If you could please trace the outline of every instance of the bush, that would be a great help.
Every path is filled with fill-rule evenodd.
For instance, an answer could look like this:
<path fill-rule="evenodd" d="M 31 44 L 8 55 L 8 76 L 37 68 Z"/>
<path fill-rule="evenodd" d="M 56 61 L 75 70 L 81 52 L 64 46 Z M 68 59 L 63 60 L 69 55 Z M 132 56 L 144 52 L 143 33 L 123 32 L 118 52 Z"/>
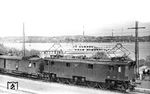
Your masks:
<path fill-rule="evenodd" d="M 0 54 L 5 54 L 9 51 L 8 50 L 3 44 L 0 44 Z"/>
<path fill-rule="evenodd" d="M 147 56 L 146 59 L 146 66 L 149 66 L 150 68 L 150 56 Z"/>

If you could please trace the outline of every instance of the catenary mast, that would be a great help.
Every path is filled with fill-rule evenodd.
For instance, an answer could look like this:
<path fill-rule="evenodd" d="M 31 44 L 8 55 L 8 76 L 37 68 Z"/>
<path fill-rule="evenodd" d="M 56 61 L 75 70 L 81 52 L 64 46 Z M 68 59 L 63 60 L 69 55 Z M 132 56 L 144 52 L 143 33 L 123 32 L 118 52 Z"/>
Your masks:
<path fill-rule="evenodd" d="M 139 46 L 138 33 L 138 29 L 145 29 L 145 27 L 139 27 L 138 25 L 138 21 L 135 22 L 135 27 L 127 28 L 130 29 L 135 29 L 135 58 L 137 70 L 137 76 L 139 73 Z"/>
<path fill-rule="evenodd" d="M 23 55 L 25 58 L 25 33 L 24 22 L 23 25 Z"/>

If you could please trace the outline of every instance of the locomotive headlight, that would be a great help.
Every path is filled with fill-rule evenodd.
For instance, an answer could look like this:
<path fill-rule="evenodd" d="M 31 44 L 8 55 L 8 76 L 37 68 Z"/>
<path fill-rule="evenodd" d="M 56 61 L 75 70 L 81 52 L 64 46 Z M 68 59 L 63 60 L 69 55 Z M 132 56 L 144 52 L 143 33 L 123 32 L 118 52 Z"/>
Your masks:
<path fill-rule="evenodd" d="M 73 79 L 76 81 L 79 79 L 76 77 Z"/>
<path fill-rule="evenodd" d="M 110 78 L 110 76 L 107 76 L 107 78 Z"/>
<path fill-rule="evenodd" d="M 113 84 L 115 84 L 115 81 L 110 82 Z"/>
<path fill-rule="evenodd" d="M 85 80 L 85 78 L 84 78 L 81 79 L 83 83 Z"/>
<path fill-rule="evenodd" d="M 113 78 L 116 78 L 116 76 L 113 76 Z"/>

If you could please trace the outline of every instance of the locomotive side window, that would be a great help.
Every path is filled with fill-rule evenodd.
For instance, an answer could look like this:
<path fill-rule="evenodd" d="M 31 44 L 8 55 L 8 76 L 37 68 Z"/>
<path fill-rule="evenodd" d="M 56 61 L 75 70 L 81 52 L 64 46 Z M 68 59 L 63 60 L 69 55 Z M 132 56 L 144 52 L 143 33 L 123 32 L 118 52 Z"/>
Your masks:
<path fill-rule="evenodd" d="M 114 66 L 108 66 L 108 67 L 110 71 L 114 71 Z"/>
<path fill-rule="evenodd" d="M 66 63 L 66 66 L 69 67 L 70 67 L 70 63 Z"/>
<path fill-rule="evenodd" d="M 129 66 L 128 68 L 130 71 L 131 67 L 131 66 Z"/>
<path fill-rule="evenodd" d="M 91 69 L 93 69 L 93 64 L 88 64 L 88 68 Z"/>
<path fill-rule="evenodd" d="M 121 72 L 121 66 L 118 67 L 118 72 Z"/>
<path fill-rule="evenodd" d="M 33 63 L 33 66 L 36 67 L 36 63 Z"/>
<path fill-rule="evenodd" d="M 54 61 L 51 61 L 51 65 L 54 65 Z"/>
<path fill-rule="evenodd" d="M 28 67 L 30 68 L 32 65 L 32 63 L 30 61 Z"/>
<path fill-rule="evenodd" d="M 47 60 L 46 65 L 48 65 L 48 61 Z"/>
<path fill-rule="evenodd" d="M 4 59 L 4 68 L 6 68 L 6 59 Z"/>

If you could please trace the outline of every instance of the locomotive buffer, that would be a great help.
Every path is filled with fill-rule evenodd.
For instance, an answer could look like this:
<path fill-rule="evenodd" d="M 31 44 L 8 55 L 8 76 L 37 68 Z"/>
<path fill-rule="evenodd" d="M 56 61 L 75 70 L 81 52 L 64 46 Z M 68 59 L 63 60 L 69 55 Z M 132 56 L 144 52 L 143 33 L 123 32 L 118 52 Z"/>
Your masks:
<path fill-rule="evenodd" d="M 130 29 L 135 29 L 135 58 L 137 71 L 138 72 L 136 72 L 138 76 L 139 74 L 139 48 L 138 35 L 138 29 L 145 29 L 145 27 L 138 27 L 138 21 L 135 22 L 135 27 L 127 28 Z"/>

